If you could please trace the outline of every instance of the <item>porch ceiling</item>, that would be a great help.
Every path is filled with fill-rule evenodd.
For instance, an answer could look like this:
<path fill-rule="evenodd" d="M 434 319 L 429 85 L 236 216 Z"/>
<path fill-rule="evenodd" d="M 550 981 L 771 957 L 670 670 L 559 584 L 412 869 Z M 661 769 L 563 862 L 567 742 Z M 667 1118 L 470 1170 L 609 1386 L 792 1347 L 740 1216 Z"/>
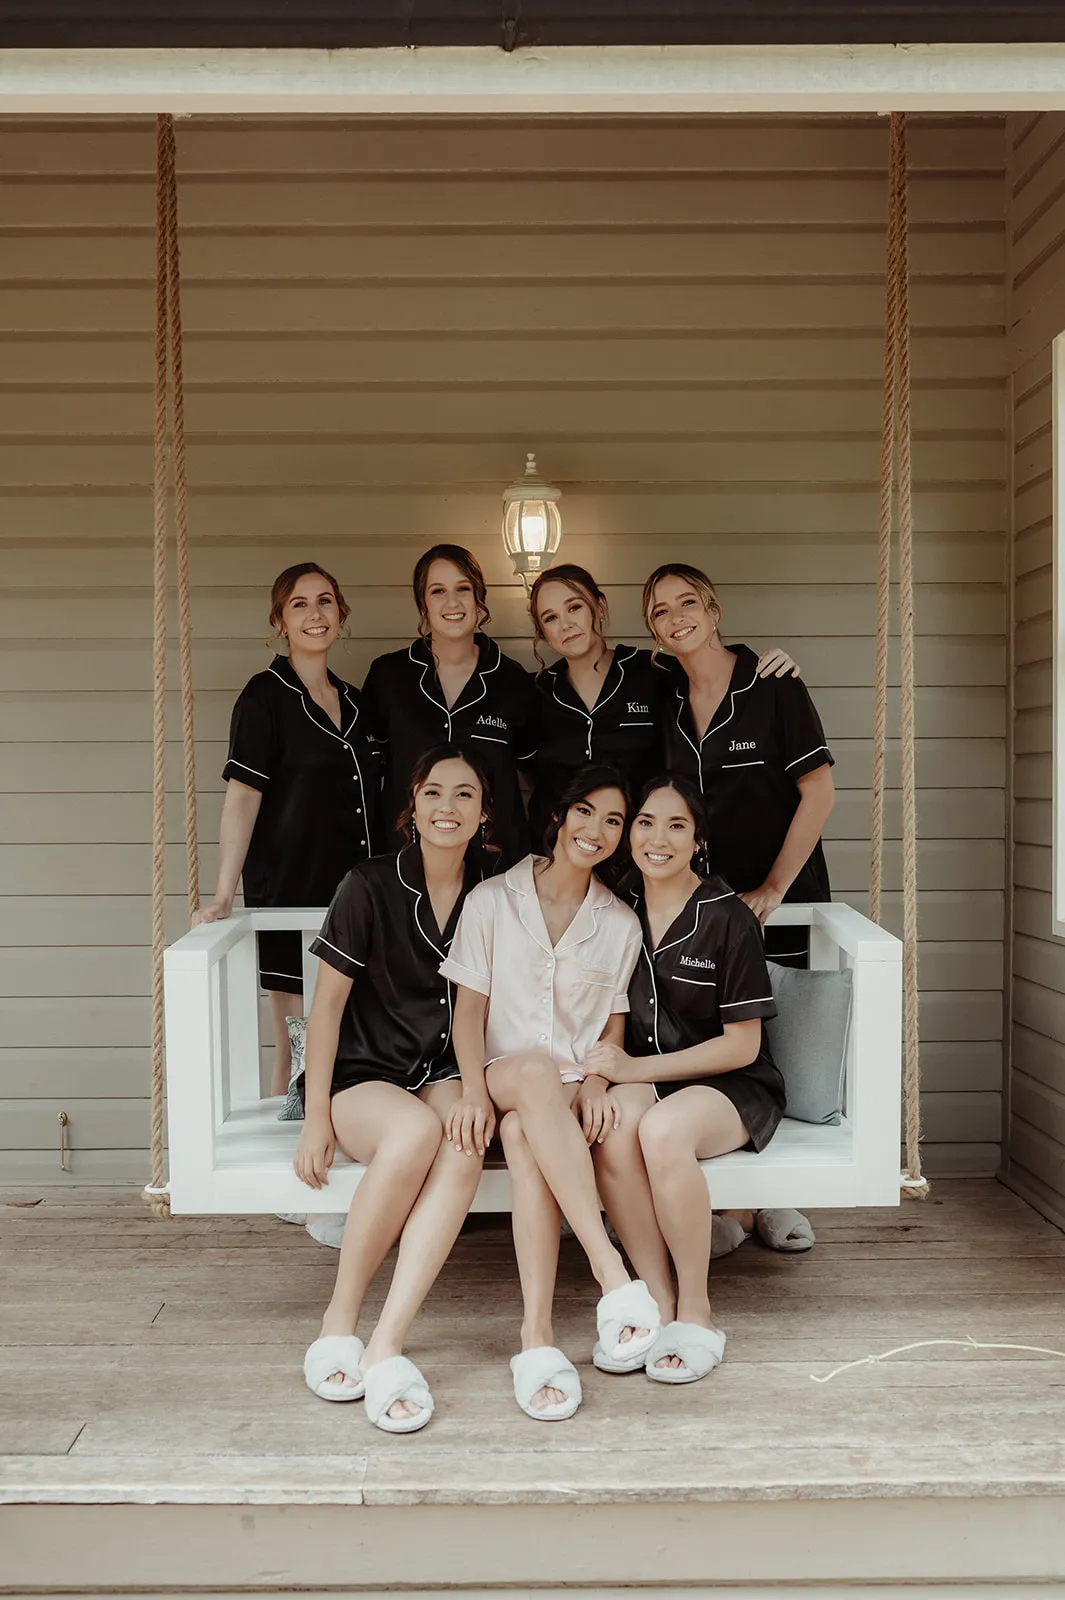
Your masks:
<path fill-rule="evenodd" d="M 318 0 L 293 6 L 288 0 L 143 0 L 135 7 L 112 0 L 88 9 L 76 0 L 4 0 L 0 5 L 0 43 L 6 47 L 278 47 L 499 46 L 505 50 L 556 45 L 758 45 L 847 43 L 1028 42 L 1065 40 L 1065 9 L 1055 0 L 939 0 L 931 5 L 918 0 L 850 0 L 785 0 L 737 5 L 734 0 L 631 0 L 605 5 L 602 0 L 414 0 Z"/>

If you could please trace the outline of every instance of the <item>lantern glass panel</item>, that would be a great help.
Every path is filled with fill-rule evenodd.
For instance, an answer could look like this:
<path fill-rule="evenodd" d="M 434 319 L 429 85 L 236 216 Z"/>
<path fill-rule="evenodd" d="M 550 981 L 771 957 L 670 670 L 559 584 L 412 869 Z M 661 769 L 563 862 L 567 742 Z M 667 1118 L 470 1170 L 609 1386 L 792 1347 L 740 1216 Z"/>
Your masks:
<path fill-rule="evenodd" d="M 561 516 L 556 503 L 539 499 L 509 501 L 504 520 L 504 541 L 508 554 L 515 560 L 517 571 L 536 572 L 546 567 L 559 548 L 562 531 Z"/>

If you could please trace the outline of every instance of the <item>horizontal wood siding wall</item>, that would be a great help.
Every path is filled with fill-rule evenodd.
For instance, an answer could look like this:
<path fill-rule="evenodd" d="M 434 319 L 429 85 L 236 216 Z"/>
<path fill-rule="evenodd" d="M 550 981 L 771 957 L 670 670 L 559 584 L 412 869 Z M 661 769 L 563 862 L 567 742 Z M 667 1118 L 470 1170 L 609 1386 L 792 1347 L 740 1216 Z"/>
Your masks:
<path fill-rule="evenodd" d="M 885 126 L 871 119 L 729 119 L 671 123 L 178 123 L 204 884 L 211 889 L 229 705 L 246 676 L 267 664 L 266 588 L 282 565 L 310 555 L 338 573 L 353 604 L 352 638 L 336 665 L 358 682 L 370 658 L 412 635 L 408 573 L 420 548 L 442 537 L 474 546 L 491 576 L 493 629 L 507 649 L 530 661 L 525 603 L 500 551 L 500 494 L 530 448 L 564 489 L 565 555 L 588 563 L 608 588 L 617 636 L 640 641 L 639 584 L 654 562 L 673 555 L 707 566 L 721 587 L 731 636 L 787 645 L 801 661 L 839 760 L 829 859 L 836 893 L 865 904 L 881 369 Z M 153 129 L 149 121 L 0 124 L 0 740 L 1 1137 L 7 1170 L 56 1177 L 56 1113 L 68 1110 L 77 1176 L 142 1175 L 147 1121 Z M 1000 1127 L 1004 797 L 1004 142 L 1001 122 L 925 120 L 912 127 L 913 271 L 924 1066 L 928 1166 L 988 1172 L 996 1165 Z M 183 927 L 178 749 L 170 764 L 170 934 Z M 888 917 L 899 922 L 898 792 L 889 802 Z"/>
<path fill-rule="evenodd" d="M 1065 1218 L 1065 943 L 1052 933 L 1052 685 L 1053 679 L 1052 340 L 1065 329 L 1065 115 L 1011 118 L 1008 127 L 1008 174 L 1011 204 L 1009 338 L 1013 393 L 1014 496 L 1013 503 L 1015 774 L 1013 877 L 1014 918 L 1011 1065 L 1008 1137 L 1008 1174 L 1020 1188 L 1059 1220 Z"/>

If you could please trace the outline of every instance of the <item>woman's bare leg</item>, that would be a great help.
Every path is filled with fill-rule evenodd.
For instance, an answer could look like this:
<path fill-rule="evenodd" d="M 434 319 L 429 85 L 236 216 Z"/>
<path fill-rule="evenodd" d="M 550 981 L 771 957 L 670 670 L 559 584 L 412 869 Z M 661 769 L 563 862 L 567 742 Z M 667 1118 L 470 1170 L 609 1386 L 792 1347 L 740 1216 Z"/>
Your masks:
<path fill-rule="evenodd" d="M 285 1095 L 288 1089 L 292 1065 L 291 1050 L 286 1020 L 288 1016 L 299 1017 L 304 1016 L 304 1003 L 302 994 L 270 990 L 268 996 L 274 1035 L 275 1051 L 271 1073 L 270 1096 Z"/>
<path fill-rule="evenodd" d="M 436 1156 L 403 1228 L 395 1271 L 375 1330 L 366 1348 L 363 1370 L 401 1352 L 410 1327 L 452 1249 L 474 1197 L 481 1174 L 482 1159 L 456 1151 L 442 1136 L 444 1120 L 451 1104 L 461 1097 L 461 1085 L 457 1080 L 426 1087 L 418 1097 L 435 1114 L 440 1126 L 440 1138 Z M 419 1409 L 402 1401 L 390 1410 L 390 1415 L 413 1413 Z"/>
<path fill-rule="evenodd" d="M 749 1234 L 753 1233 L 755 1225 L 755 1214 L 753 1210 L 739 1210 L 734 1209 L 722 1211 L 721 1215 L 737 1221 L 745 1232 Z"/>
<path fill-rule="evenodd" d="M 500 1135 L 512 1181 L 512 1230 L 523 1300 L 521 1350 L 554 1346 L 553 1303 L 559 1253 L 561 1213 L 526 1140 L 518 1112 L 508 1111 L 500 1121 Z M 547 1386 L 538 1390 L 529 1403 L 536 1410 L 565 1401 L 563 1392 Z"/>
<path fill-rule="evenodd" d="M 605 1294 L 629 1281 L 623 1258 L 610 1240 L 603 1223 L 591 1155 L 580 1126 L 570 1111 L 577 1085 L 563 1085 L 557 1064 L 542 1054 L 507 1057 L 488 1066 L 486 1080 L 490 1096 L 500 1112 L 517 1111 L 528 1147 L 547 1185 L 585 1251 L 593 1274 Z"/>
<path fill-rule="evenodd" d="M 355 1191 L 348 1214 L 332 1297 L 323 1317 L 322 1334 L 355 1334 L 368 1285 L 402 1230 L 437 1155 L 443 1134 L 439 1116 L 407 1091 L 385 1082 L 362 1084 L 340 1092 L 331 1100 L 333 1125 L 340 1148 L 353 1159 L 366 1164 L 367 1170 Z M 344 1382 L 342 1375 L 335 1374 L 334 1381 Z"/>
<path fill-rule="evenodd" d="M 715 1328 L 709 1297 L 709 1276 L 712 1218 L 710 1197 L 699 1162 L 745 1146 L 750 1137 L 733 1103 L 717 1089 L 701 1085 L 680 1090 L 650 1108 L 639 1122 L 639 1138 L 660 1227 L 677 1273 L 677 1320 Z M 662 1366 L 674 1358 L 663 1358 Z"/>
<path fill-rule="evenodd" d="M 611 1091 L 621 1106 L 621 1126 L 609 1130 L 603 1142 L 591 1148 L 599 1192 L 609 1217 L 636 1271 L 647 1284 L 665 1323 L 674 1319 L 676 1296 L 670 1268 L 669 1255 L 656 1215 L 654 1201 L 639 1138 L 640 1120 L 656 1102 L 653 1087 L 643 1084 L 616 1085 Z"/>

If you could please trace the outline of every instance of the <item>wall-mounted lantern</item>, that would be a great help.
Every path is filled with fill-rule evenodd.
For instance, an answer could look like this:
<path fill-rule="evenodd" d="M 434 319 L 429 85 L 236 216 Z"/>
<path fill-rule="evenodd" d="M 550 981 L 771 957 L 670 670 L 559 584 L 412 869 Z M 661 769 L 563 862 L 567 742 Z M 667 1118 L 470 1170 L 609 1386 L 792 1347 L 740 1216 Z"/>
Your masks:
<path fill-rule="evenodd" d="M 503 542 L 516 572 L 526 580 L 549 567 L 558 551 L 562 536 L 562 520 L 558 504 L 562 490 L 542 479 L 537 471 L 535 456 L 531 451 L 527 456 L 524 477 L 510 485 L 503 493 L 504 514 L 502 526 Z"/>

